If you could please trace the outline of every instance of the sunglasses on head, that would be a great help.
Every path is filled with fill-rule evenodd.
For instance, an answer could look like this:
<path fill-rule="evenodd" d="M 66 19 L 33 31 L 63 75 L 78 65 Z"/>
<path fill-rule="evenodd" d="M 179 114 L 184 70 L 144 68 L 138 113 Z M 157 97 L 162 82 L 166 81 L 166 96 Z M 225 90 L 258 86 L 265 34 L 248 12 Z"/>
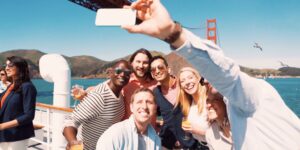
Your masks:
<path fill-rule="evenodd" d="M 159 65 L 155 67 L 151 67 L 151 72 L 155 72 L 157 68 L 159 71 L 160 69 L 160 71 L 165 69 L 165 66 L 163 65 Z"/>
<path fill-rule="evenodd" d="M 131 70 L 119 68 L 115 68 L 114 72 L 115 70 L 115 74 L 120 75 L 118 74 L 124 73 L 124 75 L 128 76 L 133 72 Z"/>

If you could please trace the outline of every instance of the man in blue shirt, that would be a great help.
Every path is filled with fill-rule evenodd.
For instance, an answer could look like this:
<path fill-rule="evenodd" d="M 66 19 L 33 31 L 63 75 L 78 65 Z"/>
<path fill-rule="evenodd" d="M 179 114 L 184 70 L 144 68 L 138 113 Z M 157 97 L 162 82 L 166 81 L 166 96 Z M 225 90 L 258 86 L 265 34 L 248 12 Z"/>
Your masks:
<path fill-rule="evenodd" d="M 232 131 L 233 141 L 235 149 L 300 149 L 300 120 L 286 105 L 276 90 L 269 84 L 265 81 L 251 77 L 239 70 L 239 65 L 230 59 L 225 57 L 221 49 L 211 41 L 201 39 L 190 32 L 181 28 L 180 24 L 174 22 L 167 11 L 160 2 L 159 0 L 139 0 L 130 6 L 138 11 L 138 18 L 144 21 L 141 24 L 133 26 L 122 26 L 128 31 L 134 33 L 142 33 L 165 41 L 170 44 L 172 48 L 177 48 L 176 52 L 187 60 L 224 96 L 228 99 L 226 105 Z"/>

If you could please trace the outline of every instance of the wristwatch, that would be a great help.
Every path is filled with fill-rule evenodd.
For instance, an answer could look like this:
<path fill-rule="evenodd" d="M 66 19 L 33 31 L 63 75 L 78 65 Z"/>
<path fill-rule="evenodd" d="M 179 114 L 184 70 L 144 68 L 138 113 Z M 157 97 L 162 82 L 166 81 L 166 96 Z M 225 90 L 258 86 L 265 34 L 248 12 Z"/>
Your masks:
<path fill-rule="evenodd" d="M 174 43 L 178 38 L 179 40 L 180 35 L 182 31 L 182 27 L 180 23 L 175 21 L 174 24 L 175 22 L 175 28 L 170 35 L 165 38 L 164 41 L 170 44 Z"/>

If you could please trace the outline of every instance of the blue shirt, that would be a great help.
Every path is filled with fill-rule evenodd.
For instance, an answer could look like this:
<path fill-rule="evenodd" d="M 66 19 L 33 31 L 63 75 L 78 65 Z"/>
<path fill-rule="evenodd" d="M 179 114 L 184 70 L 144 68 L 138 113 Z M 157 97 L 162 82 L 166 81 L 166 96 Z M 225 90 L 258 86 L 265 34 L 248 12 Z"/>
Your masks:
<path fill-rule="evenodd" d="M 187 60 L 223 95 L 229 100 L 226 103 L 232 132 L 234 147 L 239 150 L 242 149 L 283 149 L 296 150 L 300 149 L 300 120 L 285 104 L 281 97 L 278 93 L 270 84 L 263 80 L 251 77 L 240 71 L 239 65 L 229 58 L 225 56 L 220 48 L 212 42 L 207 40 L 203 40 L 197 37 L 187 30 L 183 30 L 187 40 L 177 51 L 178 54 L 182 56 Z"/>
<path fill-rule="evenodd" d="M 163 95 L 161 91 L 161 87 L 157 86 L 153 91 L 156 98 L 156 100 L 158 108 L 158 112 L 160 112 L 164 122 L 161 128 L 159 136 L 161 137 L 162 142 L 162 146 L 166 147 L 166 148 L 170 149 L 174 148 L 176 140 L 177 141 L 178 140 L 183 147 L 184 148 L 190 148 L 195 145 L 195 140 L 191 137 L 190 139 L 186 140 L 185 135 L 185 133 L 181 127 L 181 124 L 183 116 L 180 106 L 178 105 L 174 108 L 173 104 L 170 103 Z"/>

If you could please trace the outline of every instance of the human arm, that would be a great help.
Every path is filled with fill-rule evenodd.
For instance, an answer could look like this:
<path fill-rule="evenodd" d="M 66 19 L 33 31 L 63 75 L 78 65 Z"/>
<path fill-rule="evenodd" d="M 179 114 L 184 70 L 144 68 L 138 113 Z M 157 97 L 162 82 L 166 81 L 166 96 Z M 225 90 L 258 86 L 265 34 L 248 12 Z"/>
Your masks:
<path fill-rule="evenodd" d="M 80 101 L 81 102 L 84 98 L 85 97 L 86 97 L 89 92 L 95 89 L 95 86 L 91 86 L 89 87 L 85 90 L 81 89 L 75 87 L 71 89 L 71 96 L 75 99 Z"/>
<path fill-rule="evenodd" d="M 225 57 L 221 49 L 216 45 L 210 41 L 201 39 L 185 29 L 184 28 L 179 37 L 175 42 L 169 43 L 172 47 L 177 48 L 176 52 L 187 60 L 223 95 L 227 97 L 230 101 L 230 103 L 244 112 L 253 112 L 258 107 L 258 99 L 263 95 L 257 86 L 257 85 L 262 84 L 258 80 L 250 77 L 240 71 L 238 63 L 237 64 L 229 58 Z M 139 33 L 148 35 L 156 38 L 163 39 L 171 35 L 175 32 L 174 23 L 167 11 L 161 4 L 159 0 L 148 0 L 148 3 L 142 2 L 145 0 L 140 0 L 135 3 L 133 3 L 132 8 L 140 10 L 138 16 L 146 16 L 141 20 L 145 20 L 141 24 L 133 26 L 125 26 L 124 28 L 133 33 Z M 145 7 L 147 8 L 145 12 Z"/>
<path fill-rule="evenodd" d="M 189 132 L 193 134 L 204 136 L 206 132 L 206 130 L 204 130 L 198 127 L 190 126 L 182 126 L 182 128 L 185 132 Z"/>
<path fill-rule="evenodd" d="M 100 95 L 101 93 L 92 92 L 87 96 L 84 99 L 79 105 L 77 105 L 71 115 L 65 118 L 63 133 L 65 137 L 68 142 L 68 146 L 71 145 L 72 141 L 77 141 L 76 136 L 78 127 L 83 124 L 88 124 L 90 121 L 99 116 L 102 114 L 103 102 L 102 98 Z"/>
<path fill-rule="evenodd" d="M 67 145 L 66 150 L 71 149 L 69 148 L 73 145 L 71 144 L 74 143 L 74 141 L 77 141 L 77 136 L 76 138 L 77 134 L 77 128 L 70 126 L 66 127 L 65 127 L 63 131 L 63 134 L 65 138 L 67 141 Z"/>
<path fill-rule="evenodd" d="M 18 121 L 15 119 L 14 120 L 6 122 L 0 124 L 0 131 L 11 128 L 15 127 L 19 125 Z"/>
<path fill-rule="evenodd" d="M 16 118 L 17 121 L 19 125 L 21 125 L 29 123 L 34 119 L 35 113 L 35 109 L 36 101 L 37 91 L 33 84 L 30 82 L 26 82 L 28 83 L 23 83 L 21 89 L 22 87 L 22 91 L 21 97 L 22 95 L 23 110 L 23 114 Z"/>
<path fill-rule="evenodd" d="M 85 96 L 81 103 L 77 105 L 71 115 L 72 119 L 73 120 L 75 124 L 79 125 L 101 115 L 105 106 L 104 97 L 100 95 L 102 94 L 100 93 L 95 91 L 91 91 L 86 97 Z"/>
<path fill-rule="evenodd" d="M 35 105 L 37 92 L 33 84 L 29 82 L 25 83 L 24 82 L 21 86 L 21 93 L 20 95 L 23 108 L 23 114 L 14 119 L 10 121 L 1 123 L 0 126 L 0 130 L 3 130 L 15 127 L 26 124 L 31 123 L 34 118 L 35 112 Z"/>

